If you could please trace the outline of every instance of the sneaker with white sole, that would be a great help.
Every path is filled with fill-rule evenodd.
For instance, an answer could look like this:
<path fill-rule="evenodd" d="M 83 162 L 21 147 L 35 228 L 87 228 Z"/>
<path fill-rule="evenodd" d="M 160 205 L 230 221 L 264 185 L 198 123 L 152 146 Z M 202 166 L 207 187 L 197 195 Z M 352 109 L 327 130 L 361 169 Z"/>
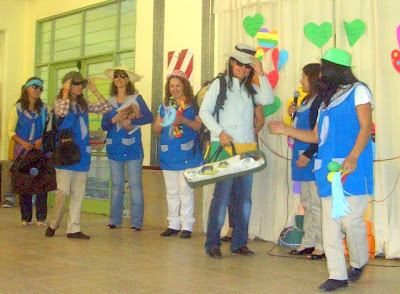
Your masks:
<path fill-rule="evenodd" d="M 43 221 L 38 221 L 37 224 L 38 227 L 47 227 L 47 224 Z"/>
<path fill-rule="evenodd" d="M 25 221 L 21 221 L 18 225 L 20 227 L 24 227 L 32 224 L 32 222 Z"/>
<path fill-rule="evenodd" d="M 11 208 L 14 204 L 13 202 L 7 199 L 8 200 L 4 200 L 6 201 L 4 202 L 2 207 L 5 208 Z"/>

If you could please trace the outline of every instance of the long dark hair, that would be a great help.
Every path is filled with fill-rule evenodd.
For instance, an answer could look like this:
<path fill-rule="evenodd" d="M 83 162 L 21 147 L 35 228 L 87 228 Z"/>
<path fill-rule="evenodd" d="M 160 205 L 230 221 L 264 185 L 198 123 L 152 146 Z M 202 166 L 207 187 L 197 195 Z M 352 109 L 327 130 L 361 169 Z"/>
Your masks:
<path fill-rule="evenodd" d="M 322 100 L 327 108 L 328 104 L 329 106 L 330 101 L 333 96 L 341 86 L 353 84 L 360 81 L 354 76 L 351 67 L 341 65 L 322 59 L 321 62 L 321 76 L 318 82 L 318 95 Z"/>
<path fill-rule="evenodd" d="M 303 72 L 305 76 L 307 76 L 309 84 L 310 84 L 310 89 L 305 97 L 303 101 L 307 102 L 311 99 L 317 94 L 318 88 L 317 86 L 320 73 L 320 64 L 318 63 L 312 63 L 305 65 L 303 68 Z"/>
<path fill-rule="evenodd" d="M 228 75 L 228 88 L 231 92 L 233 83 L 232 79 L 233 75 L 233 70 L 232 61 L 236 61 L 236 59 L 232 57 L 231 57 L 228 59 L 227 68 L 224 72 L 225 75 L 229 74 Z M 244 81 L 244 85 L 248 92 L 252 97 L 257 93 L 255 90 L 252 85 L 252 81 L 254 74 L 255 74 L 253 69 L 252 69 L 249 74 Z"/>
<path fill-rule="evenodd" d="M 164 105 L 168 105 L 169 104 L 169 100 L 171 96 L 170 89 L 170 82 L 172 78 L 175 78 L 181 81 L 183 85 L 184 89 L 183 93 L 184 95 L 184 103 L 192 106 L 192 102 L 194 99 L 193 89 L 188 80 L 182 77 L 177 75 L 172 75 L 174 76 L 170 76 L 167 80 L 167 84 L 166 82 L 164 91 L 165 89 Z"/>
<path fill-rule="evenodd" d="M 76 102 L 79 106 L 82 111 L 87 111 L 88 107 L 86 100 L 85 101 L 84 96 L 85 95 L 81 94 L 76 97 Z M 62 99 L 63 95 L 63 88 L 62 88 L 59 93 L 57 97 L 57 99 Z M 72 98 L 72 97 L 70 93 L 69 92 L 69 98 L 71 102 Z"/>
<path fill-rule="evenodd" d="M 129 80 L 129 81 L 126 86 L 126 95 L 133 95 L 138 92 L 136 90 L 136 89 L 133 83 Z M 115 96 L 118 94 L 118 90 L 114 82 L 114 80 L 111 84 L 110 89 L 110 93 L 109 91 L 110 96 Z M 113 74 L 117 72 L 118 73 L 122 73 L 129 77 L 125 71 L 121 70 L 115 70 Z"/>
<path fill-rule="evenodd" d="M 27 90 L 27 88 L 25 88 L 25 85 L 29 82 L 33 80 L 38 80 L 42 82 L 43 84 L 43 80 L 37 77 L 30 77 L 26 82 L 21 88 L 21 93 L 20 97 L 17 101 L 16 103 L 20 103 L 21 105 L 22 110 L 28 110 L 30 105 L 29 96 Z M 41 110 L 42 105 L 43 107 L 43 102 L 40 97 L 35 101 L 34 108 L 36 112 L 36 113 L 40 114 Z"/>

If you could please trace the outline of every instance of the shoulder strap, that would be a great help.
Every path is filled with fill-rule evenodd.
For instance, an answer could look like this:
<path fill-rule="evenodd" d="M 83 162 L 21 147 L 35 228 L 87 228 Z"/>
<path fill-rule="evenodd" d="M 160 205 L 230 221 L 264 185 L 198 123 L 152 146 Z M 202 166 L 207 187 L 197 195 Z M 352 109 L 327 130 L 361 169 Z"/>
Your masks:
<path fill-rule="evenodd" d="M 227 89 L 227 85 L 225 77 L 225 75 L 221 75 L 216 78 L 217 79 L 220 81 L 220 90 L 218 95 L 217 98 L 215 107 L 213 115 L 214 114 L 216 114 L 216 120 L 218 124 L 219 122 L 219 110 L 223 108 L 225 101 L 227 98 L 227 92 L 226 94 Z"/>

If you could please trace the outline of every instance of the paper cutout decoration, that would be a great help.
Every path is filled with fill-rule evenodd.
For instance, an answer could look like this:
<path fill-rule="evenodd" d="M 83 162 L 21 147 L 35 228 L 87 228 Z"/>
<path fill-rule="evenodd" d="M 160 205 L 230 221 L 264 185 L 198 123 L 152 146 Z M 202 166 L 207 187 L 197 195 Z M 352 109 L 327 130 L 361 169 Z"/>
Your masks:
<path fill-rule="evenodd" d="M 281 68 L 285 65 L 287 61 L 289 56 L 288 57 L 288 52 L 285 50 L 280 50 L 279 53 L 278 63 L 278 67 L 277 69 L 279 72 Z"/>
<path fill-rule="evenodd" d="M 251 36 L 251 37 L 255 37 L 259 29 L 262 27 L 264 20 L 263 16 L 260 14 L 255 14 L 254 17 L 248 16 L 245 17 L 243 21 L 243 26 L 247 34 Z"/>
<path fill-rule="evenodd" d="M 265 28 L 262 28 L 257 32 L 256 37 L 258 42 L 261 47 L 263 48 L 264 52 L 266 52 L 277 45 L 278 43 L 278 32 L 277 30 L 273 30 L 269 31 L 269 30 Z"/>
<path fill-rule="evenodd" d="M 398 50 L 393 50 L 391 55 L 392 63 L 395 69 L 400 73 L 400 51 Z"/>
<path fill-rule="evenodd" d="M 260 46 L 258 46 L 254 49 L 256 49 L 255 59 L 256 58 L 260 61 L 261 61 L 264 55 L 264 51 L 262 47 Z"/>
<path fill-rule="evenodd" d="M 278 48 L 274 48 L 271 54 L 271 58 L 275 69 L 278 71 L 283 67 L 286 63 L 288 59 L 288 52 L 285 50 L 279 50 Z"/>
<path fill-rule="evenodd" d="M 273 70 L 271 71 L 267 74 L 265 74 L 268 79 L 270 84 L 272 88 L 273 89 L 274 89 L 279 79 L 279 74 L 277 70 Z"/>
<path fill-rule="evenodd" d="M 362 20 L 358 19 L 354 19 L 351 23 L 344 21 L 344 25 L 348 41 L 351 47 L 356 43 L 363 34 L 365 32 L 365 28 L 366 28 L 365 24 Z"/>
<path fill-rule="evenodd" d="M 279 97 L 276 96 L 274 99 L 274 100 L 273 104 L 268 105 L 264 105 L 263 108 L 264 117 L 266 117 L 274 113 L 279 109 L 281 105 L 281 101 Z"/>
<path fill-rule="evenodd" d="M 391 60 L 393 65 L 396 70 L 400 73 L 400 51 L 398 50 L 393 50 L 391 54 Z M 397 28 L 396 32 L 397 34 L 397 39 L 399 47 L 400 47 L 400 24 Z"/>
<path fill-rule="evenodd" d="M 317 24 L 313 23 L 309 23 L 304 26 L 304 33 L 308 40 L 309 40 L 315 45 L 319 48 L 320 48 L 326 43 L 327 43 L 332 36 L 332 27 L 331 23 L 327 22 L 325 22 L 318 26 Z"/>
<path fill-rule="evenodd" d="M 400 48 L 400 24 L 397 28 L 397 38 L 399 46 Z"/>

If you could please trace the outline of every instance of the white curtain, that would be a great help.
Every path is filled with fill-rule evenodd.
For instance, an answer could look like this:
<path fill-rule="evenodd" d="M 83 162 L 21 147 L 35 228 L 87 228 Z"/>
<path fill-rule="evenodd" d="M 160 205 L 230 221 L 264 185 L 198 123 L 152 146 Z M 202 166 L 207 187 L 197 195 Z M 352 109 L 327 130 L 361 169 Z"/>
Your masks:
<path fill-rule="evenodd" d="M 400 166 L 400 139 L 393 131 L 399 120 L 398 114 L 400 107 L 400 74 L 393 67 L 391 61 L 391 52 L 396 49 L 400 50 L 395 31 L 400 23 L 398 16 L 400 9 L 400 1 L 380 0 L 245 0 L 215 0 L 214 12 L 217 17 L 217 30 L 218 40 L 216 54 L 218 61 L 218 72 L 224 70 L 227 58 L 226 54 L 232 50 L 235 44 L 242 42 L 258 46 L 257 40 L 246 33 L 242 25 L 243 19 L 247 16 L 254 16 L 257 12 L 264 17 L 263 27 L 269 29 L 277 29 L 279 38 L 278 48 L 287 50 L 289 55 L 288 63 L 279 71 L 280 78 L 274 92 L 282 100 L 282 108 L 276 113 L 267 117 L 267 121 L 280 119 L 283 114 L 286 101 L 298 87 L 303 65 L 319 61 L 318 57 L 322 55 L 329 47 L 336 47 L 352 52 L 355 75 L 362 81 L 367 83 L 373 94 L 375 105 L 373 114 L 376 127 L 376 159 L 374 167 L 375 177 L 375 196 L 371 204 L 371 219 L 374 224 L 377 254 L 383 254 L 388 258 L 400 258 L 400 186 L 399 182 Z M 255 174 L 253 189 L 253 204 L 249 232 L 250 237 L 271 241 L 276 241 L 281 231 L 285 226 L 292 225 L 297 208 L 298 198 L 292 191 L 290 163 L 285 157 L 291 157 L 284 137 L 269 134 L 265 126 L 259 137 L 270 147 L 261 143 L 260 147 L 266 154 L 269 166 L 263 171 Z M 320 49 L 307 40 L 303 32 L 304 25 L 311 22 L 319 25 L 324 22 L 332 23 L 334 36 Z M 366 25 L 365 32 L 352 48 L 349 44 L 345 31 L 343 21 L 351 22 L 356 19 L 362 19 Z M 264 55 L 263 64 L 266 74 L 273 69 L 270 50 Z"/>

